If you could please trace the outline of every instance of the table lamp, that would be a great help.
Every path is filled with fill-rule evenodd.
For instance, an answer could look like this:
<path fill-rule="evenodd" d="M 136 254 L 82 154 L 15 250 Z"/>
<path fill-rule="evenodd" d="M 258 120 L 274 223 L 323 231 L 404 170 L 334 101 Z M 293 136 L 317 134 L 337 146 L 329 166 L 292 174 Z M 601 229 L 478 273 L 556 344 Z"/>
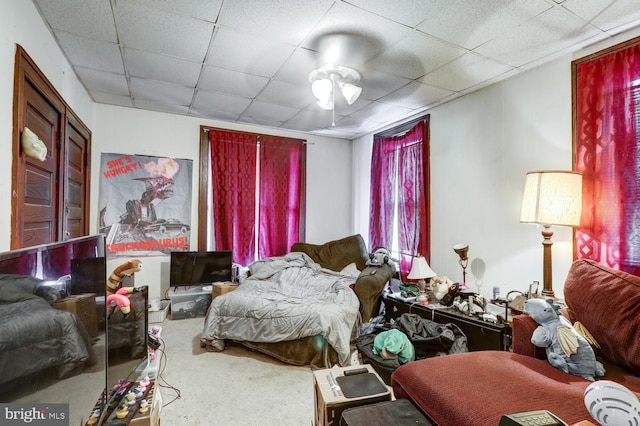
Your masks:
<path fill-rule="evenodd" d="M 420 294 L 416 300 L 420 302 L 427 299 L 427 291 L 426 280 L 438 275 L 431 269 L 426 260 L 423 256 L 413 258 L 411 269 L 406 278 L 414 280 L 412 279 L 418 280 L 418 285 L 420 290 Z"/>
<path fill-rule="evenodd" d="M 552 236 L 551 225 L 578 226 L 580 222 L 582 201 L 582 176 L 579 172 L 567 171 L 538 171 L 527 173 L 525 183 L 521 214 L 521 222 L 543 224 L 543 284 L 542 297 L 555 297 L 552 286 L 552 260 L 551 256 Z"/>
<path fill-rule="evenodd" d="M 460 259 L 459 258 L 459 263 L 463 270 L 463 283 L 467 284 L 466 283 L 466 268 L 468 264 L 468 252 L 469 248 L 468 244 L 456 244 L 453 248 L 454 252 L 459 255 Z"/>

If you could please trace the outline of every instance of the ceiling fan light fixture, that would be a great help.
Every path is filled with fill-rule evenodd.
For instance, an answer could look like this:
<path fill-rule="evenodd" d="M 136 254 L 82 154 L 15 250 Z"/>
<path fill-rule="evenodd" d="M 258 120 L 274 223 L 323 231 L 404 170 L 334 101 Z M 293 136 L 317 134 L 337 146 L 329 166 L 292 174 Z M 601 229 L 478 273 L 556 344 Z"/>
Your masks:
<path fill-rule="evenodd" d="M 333 101 L 331 97 L 330 97 L 326 99 L 318 99 L 316 103 L 317 103 L 317 105 L 326 110 L 332 110 L 333 108 Z"/>
<path fill-rule="evenodd" d="M 317 103 L 322 109 L 333 110 L 335 115 L 335 95 L 334 90 L 339 89 L 349 105 L 353 104 L 358 99 L 363 89 L 355 84 L 360 81 L 360 73 L 354 69 L 339 65 L 334 65 L 330 64 L 313 70 L 309 75 L 312 92 L 317 100 Z"/>
<path fill-rule="evenodd" d="M 338 82 L 342 93 L 346 100 L 349 105 L 353 104 L 358 98 L 362 92 L 362 88 L 353 84 Z"/>
<path fill-rule="evenodd" d="M 331 98 L 333 87 L 333 83 L 328 79 L 319 79 L 312 82 L 312 92 L 316 98 L 320 101 L 326 100 Z"/>

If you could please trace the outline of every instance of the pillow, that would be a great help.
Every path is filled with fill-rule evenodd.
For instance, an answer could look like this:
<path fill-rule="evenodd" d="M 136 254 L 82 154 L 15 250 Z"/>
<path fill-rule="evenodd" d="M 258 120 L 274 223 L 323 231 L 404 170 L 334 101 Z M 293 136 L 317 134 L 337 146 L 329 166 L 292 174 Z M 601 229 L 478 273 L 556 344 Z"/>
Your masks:
<path fill-rule="evenodd" d="M 638 375 L 640 371 L 640 338 L 640 317 L 637 310 L 640 305 L 640 277 L 610 268 L 591 260 L 579 259 L 572 264 L 564 286 L 565 303 L 567 304 L 572 322 L 579 321 L 590 332 L 601 347 L 600 352 L 607 360 Z"/>
<path fill-rule="evenodd" d="M 356 279 L 359 277 L 360 273 L 355 263 L 355 262 L 348 265 L 341 270 L 340 273 L 354 279 Z"/>
<path fill-rule="evenodd" d="M 39 299 L 40 297 L 35 294 L 37 288 L 43 282 L 40 279 L 30 276 L 14 274 L 0 274 L 0 303 L 11 303 L 33 299 Z"/>

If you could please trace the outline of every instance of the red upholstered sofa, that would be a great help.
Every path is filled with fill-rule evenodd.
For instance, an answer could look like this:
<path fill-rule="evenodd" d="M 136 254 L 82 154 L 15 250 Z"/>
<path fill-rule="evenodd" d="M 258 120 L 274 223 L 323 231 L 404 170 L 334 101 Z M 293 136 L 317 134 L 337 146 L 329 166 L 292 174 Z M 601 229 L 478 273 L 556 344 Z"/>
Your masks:
<path fill-rule="evenodd" d="M 514 318 L 512 352 L 489 351 L 471 352 L 421 360 L 405 364 L 395 371 L 391 379 L 395 397 L 410 399 L 435 425 L 444 426 L 497 426 L 503 414 L 515 412 L 543 409 L 549 410 L 569 424 L 592 419 L 583 402 L 583 392 L 591 382 L 579 377 L 565 373 L 549 365 L 543 349 L 534 347 L 530 342 L 531 334 L 538 324 L 528 316 L 522 315 Z M 574 262 L 570 269 L 565 285 L 565 302 L 568 307 L 565 312 L 572 322 L 579 321 L 589 330 L 601 347 L 596 354 L 607 371 L 601 379 L 615 381 L 627 387 L 640 396 L 640 278 L 623 272 L 608 268 L 593 261 L 581 259 Z"/>

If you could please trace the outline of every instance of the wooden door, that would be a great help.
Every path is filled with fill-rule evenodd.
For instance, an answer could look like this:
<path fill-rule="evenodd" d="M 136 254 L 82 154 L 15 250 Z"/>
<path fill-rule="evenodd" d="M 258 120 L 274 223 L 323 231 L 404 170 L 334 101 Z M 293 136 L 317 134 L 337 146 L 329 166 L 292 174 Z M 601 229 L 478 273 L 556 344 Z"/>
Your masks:
<path fill-rule="evenodd" d="M 89 203 L 89 190 L 88 179 L 89 175 L 90 135 L 85 127 L 81 126 L 73 116 L 67 120 L 66 133 L 65 155 L 64 157 L 65 187 L 63 211 L 63 239 L 73 238 L 88 235 L 88 226 L 86 214 Z"/>
<path fill-rule="evenodd" d="M 12 196 L 12 221 L 11 248 L 15 249 L 48 243 L 88 234 L 89 178 L 90 131 L 76 116 L 22 48 L 18 46 L 16 56 L 14 90 L 14 110 Z M 46 144 L 47 155 L 44 161 L 27 156 L 21 146 L 21 136 L 26 126 Z"/>
<path fill-rule="evenodd" d="M 15 219 L 17 225 L 13 228 L 16 233 L 15 237 L 20 247 L 31 246 L 53 242 L 58 240 L 59 232 L 58 204 L 60 197 L 58 186 L 60 166 L 59 149 L 61 134 L 61 124 L 62 112 L 59 105 L 53 105 L 31 79 L 24 79 L 24 125 L 33 131 L 47 146 L 47 156 L 43 162 L 26 155 L 21 151 L 18 163 L 17 184 L 14 188 L 17 202 Z"/>

